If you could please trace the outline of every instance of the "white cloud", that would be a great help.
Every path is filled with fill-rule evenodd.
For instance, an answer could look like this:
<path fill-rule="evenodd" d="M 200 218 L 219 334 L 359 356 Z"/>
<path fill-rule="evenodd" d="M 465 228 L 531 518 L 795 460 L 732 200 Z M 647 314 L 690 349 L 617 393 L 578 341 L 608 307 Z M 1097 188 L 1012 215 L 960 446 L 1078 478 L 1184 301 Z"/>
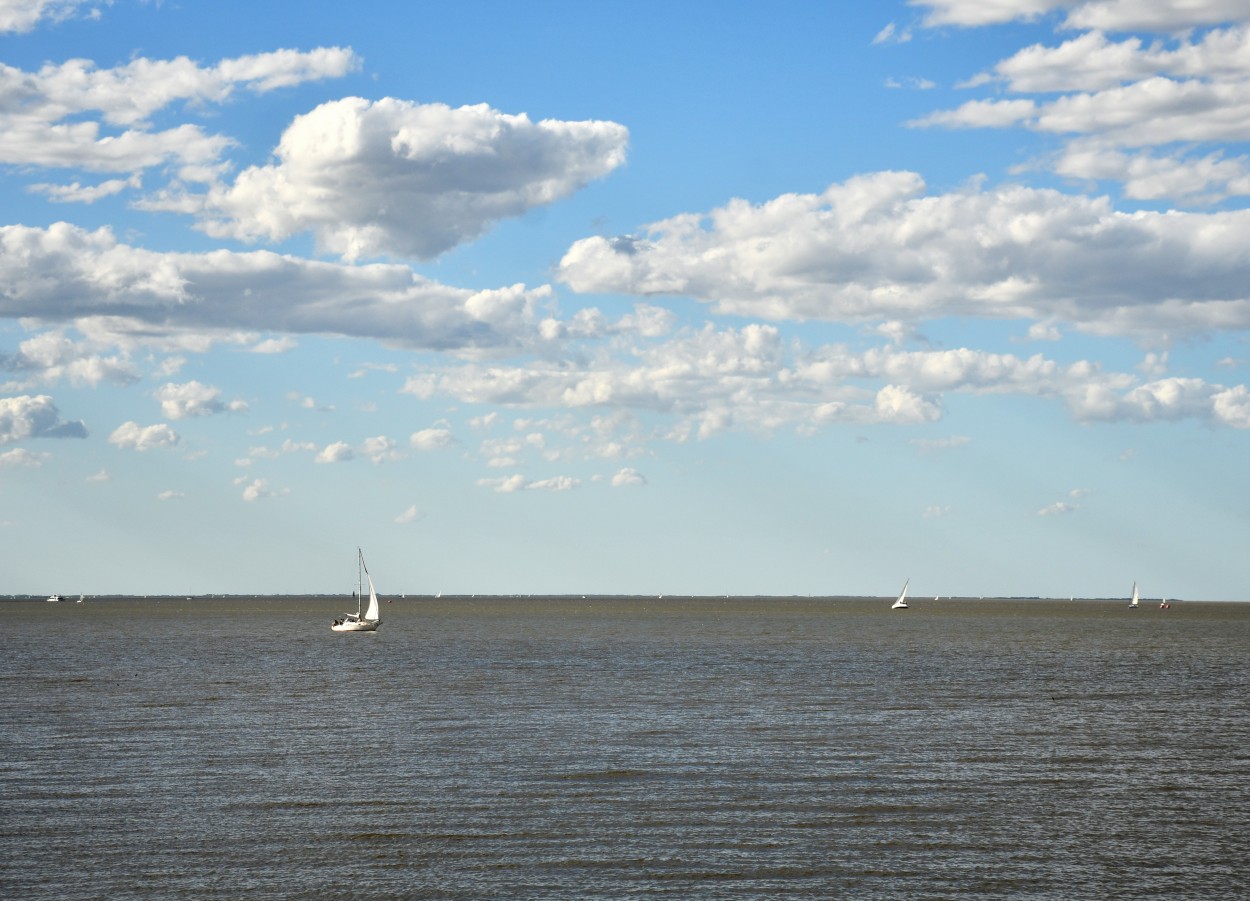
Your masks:
<path fill-rule="evenodd" d="M 40 21 L 49 20 L 55 22 L 72 16 L 80 6 L 95 6 L 101 0 L 0 0 L 0 34 L 11 32 L 23 33 L 32 30 Z"/>
<path fill-rule="evenodd" d="M 322 249 L 349 259 L 386 253 L 427 260 L 486 232 L 497 220 L 514 217 L 572 194 L 623 163 L 628 131 L 613 122 L 531 121 L 526 115 L 508 115 L 483 105 L 452 108 L 442 104 L 421 104 L 390 98 L 373 101 L 352 97 L 324 104 L 290 124 L 275 152 L 278 163 L 246 169 L 228 186 L 218 185 L 196 198 L 172 197 L 154 207 L 186 210 L 198 205 L 204 229 L 214 237 L 278 241 L 311 230 Z"/>
<path fill-rule="evenodd" d="M 1157 0 L 1023 0 L 911 0 L 913 5 L 931 10 L 925 18 L 925 25 L 979 26 L 1034 19 L 1053 11 L 1068 11 L 1063 25 L 1069 28 L 1116 30 L 1144 30 L 1165 33 L 1179 32 L 1197 26 L 1212 25 L 1227 21 L 1250 21 L 1250 12 L 1244 0 L 1184 0 L 1180 2 L 1161 2 Z"/>
<path fill-rule="evenodd" d="M 1080 508 L 1076 505 L 1060 501 L 1048 505 L 1038 510 L 1036 515 L 1040 517 L 1062 515 L 1071 513 Z"/>
<path fill-rule="evenodd" d="M 315 463 L 333 463 L 350 461 L 355 458 L 355 453 L 349 444 L 342 442 L 335 442 L 328 445 L 315 456 Z"/>
<path fill-rule="evenodd" d="M 75 59 L 59 64 L 48 63 L 35 73 L 0 64 L 0 94 L 22 97 L 22 102 L 0 107 L 0 163 L 55 168 L 76 167 L 90 171 L 132 173 L 168 164 L 211 170 L 232 142 L 228 137 L 206 134 L 200 127 L 186 123 L 164 130 L 152 129 L 150 118 L 174 103 L 223 103 L 238 86 L 259 93 L 308 80 L 342 76 L 360 63 L 349 48 L 320 48 L 307 52 L 287 50 L 225 60 L 208 69 L 184 57 L 171 60 L 152 60 L 140 57 L 114 69 L 97 69 L 90 60 Z M 87 192 L 82 199 L 92 198 L 92 189 L 60 188 L 60 199 L 74 199 L 74 193 Z"/>
<path fill-rule="evenodd" d="M 242 493 L 243 500 L 249 503 L 264 499 L 288 495 L 289 489 L 275 490 L 271 488 L 267 479 L 258 478 L 246 484 Z"/>
<path fill-rule="evenodd" d="M 922 514 L 922 518 L 942 518 L 950 515 L 952 511 L 952 507 L 948 505 L 944 506 L 937 505 L 933 505 L 925 508 Z"/>
<path fill-rule="evenodd" d="M 446 428 L 429 428 L 412 433 L 409 440 L 410 445 L 415 449 L 422 451 L 437 450 L 451 445 L 455 440 L 451 430 Z"/>
<path fill-rule="evenodd" d="M 999 96 L 971 100 L 956 108 L 934 112 L 909 124 L 920 126 L 991 128 L 1022 127 L 1058 137 L 1061 149 L 1050 158 L 1033 162 L 1070 177 L 1122 182 L 1125 196 L 1134 200 L 1172 200 L 1190 204 L 1207 204 L 1250 193 L 1250 160 L 1244 155 L 1228 158 L 1220 144 L 1250 140 L 1250 27 L 1250 6 L 1242 0 L 1214 0 L 1169 4 L 1124 1 L 1080 4 L 1067 19 L 1068 27 L 1095 28 L 1053 47 L 1038 44 L 1023 49 L 967 81 L 965 87 L 1004 84 L 1011 92 L 1041 95 L 1036 99 Z M 1219 26 L 1198 34 L 1147 42 L 1135 35 L 1113 40 L 1104 31 L 1114 27 L 1177 32 L 1194 25 Z"/>
<path fill-rule="evenodd" d="M 736 200 L 703 216 L 687 214 L 650 225 L 644 237 L 576 241 L 559 264 L 558 278 L 577 292 L 685 294 L 710 304 L 717 313 L 775 319 L 864 322 L 885 319 L 907 322 L 957 316 L 1069 322 L 1086 331 L 1164 341 L 1178 335 L 1250 328 L 1250 259 L 1243 253 L 1243 236 L 1250 228 L 1250 210 L 1204 213 L 1117 213 L 1107 198 L 1072 196 L 1051 190 L 1009 186 L 986 191 L 975 185 L 954 193 L 925 195 L 923 181 L 914 173 L 882 172 L 836 184 L 820 194 L 789 194 L 759 205 Z"/>
<path fill-rule="evenodd" d="M 297 346 L 298 342 L 294 339 L 288 336 L 266 339 L 257 343 L 251 348 L 251 352 L 259 354 L 274 354 L 283 353 L 293 349 Z"/>
<path fill-rule="evenodd" d="M 376 436 L 365 439 L 362 445 L 362 452 L 375 464 L 396 461 L 403 456 L 396 442 L 388 437 L 384 436 Z"/>
<path fill-rule="evenodd" d="M 414 504 L 409 506 L 406 510 L 395 516 L 393 521 L 398 524 L 405 524 L 415 522 L 425 518 L 425 513 Z"/>
<path fill-rule="evenodd" d="M 1088 2 L 1068 4 L 1074 7 L 1067 17 L 1064 27 L 1127 31 L 1137 30 L 1171 33 L 1180 32 L 1194 27 L 1213 25 L 1228 21 L 1250 21 L 1250 8 L 1244 0 L 1181 0 L 1177 2 L 1159 2 L 1155 0 L 1088 0 Z"/>
<path fill-rule="evenodd" d="M 951 25 L 968 26 L 978 26 L 1003 23 L 1021 19 L 1033 19 L 1052 10 L 1071 5 L 1074 0 L 911 0 L 912 5 L 929 8 L 929 12 L 925 19 L 925 24 L 931 26 Z"/>
<path fill-rule="evenodd" d="M 872 41 L 873 45 L 892 44 L 900 44 L 909 42 L 912 38 L 911 29 L 899 29 L 894 22 L 890 22 L 879 31 Z"/>
<path fill-rule="evenodd" d="M 120 243 L 108 229 L 89 231 L 61 222 L 45 229 L 15 225 L 0 227 L 0 317 L 36 317 L 41 320 L 72 321 L 83 331 L 106 322 L 111 335 L 168 336 L 183 331 L 205 349 L 218 335 L 240 343 L 239 331 L 348 335 L 443 351 L 541 345 L 538 324 L 553 292 L 546 286 L 528 290 L 524 285 L 474 291 L 433 283 L 399 264 L 348 266 L 264 252 L 158 253 Z M 256 337 L 248 335 L 241 343 L 253 344 Z"/>
<path fill-rule="evenodd" d="M 158 500 L 163 501 L 179 499 L 186 497 L 185 493 L 173 490 L 165 490 L 158 493 L 157 498 Z"/>
<path fill-rule="evenodd" d="M 491 479 L 487 478 L 478 480 L 477 484 L 481 487 L 487 487 L 501 493 L 509 493 L 526 490 L 567 491 L 580 486 L 580 480 L 571 477 L 561 476 L 540 480 L 531 481 L 518 473 L 508 477 Z"/>
<path fill-rule="evenodd" d="M 623 468 L 613 475 L 611 479 L 611 483 L 612 487 L 642 486 L 647 484 L 647 479 L 640 473 L 636 470 L 631 468 Z"/>
<path fill-rule="evenodd" d="M 227 411 L 242 412 L 247 410 L 247 403 L 237 400 L 227 404 L 220 399 L 220 390 L 193 380 L 184 384 L 167 383 L 155 392 L 155 396 L 161 405 L 162 414 L 166 419 L 175 420 L 211 415 Z"/>
<path fill-rule="evenodd" d="M 0 398 L 0 445 L 35 438 L 86 438 L 88 433 L 83 421 L 67 421 L 62 419 L 53 398 L 47 395 L 23 396 Z"/>
<path fill-rule="evenodd" d="M 141 187 L 141 179 L 137 176 L 125 179 L 108 179 L 93 185 L 83 185 L 77 181 L 67 185 L 60 185 L 45 183 L 32 184 L 29 188 L 31 192 L 44 194 L 53 203 L 83 203 L 90 204 L 102 199 L 119 194 L 128 189 L 136 189 Z"/>
<path fill-rule="evenodd" d="M 135 365 L 124 355 L 103 356 L 99 353 L 93 341 L 75 343 L 58 330 L 51 330 L 36 335 L 20 343 L 16 354 L 10 356 L 0 355 L 0 370 L 6 369 L 41 381 L 51 383 L 64 379 L 75 385 L 96 386 L 105 381 L 124 385 L 138 381 L 139 375 Z"/>
<path fill-rule="evenodd" d="M 38 468 L 51 456 L 46 452 L 32 452 L 24 448 L 19 447 L 0 454 L 0 469 L 9 468 Z"/>
<path fill-rule="evenodd" d="M 112 477 L 107 469 L 102 469 L 87 477 L 86 480 L 91 483 L 106 483 L 112 480 Z"/>
<path fill-rule="evenodd" d="M 115 429 L 108 439 L 110 443 L 122 448 L 143 452 L 154 449 L 175 447 L 182 439 L 167 424 L 159 424 L 143 427 L 132 421 L 128 421 Z"/>

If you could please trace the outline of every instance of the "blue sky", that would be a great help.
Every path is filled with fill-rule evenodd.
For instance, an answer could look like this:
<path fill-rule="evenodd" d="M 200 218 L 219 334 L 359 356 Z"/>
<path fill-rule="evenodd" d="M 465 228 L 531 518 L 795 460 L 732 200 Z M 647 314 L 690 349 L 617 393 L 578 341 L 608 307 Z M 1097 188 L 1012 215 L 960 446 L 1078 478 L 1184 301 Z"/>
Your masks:
<path fill-rule="evenodd" d="M 892 594 L 910 576 L 914 594 L 1126 596 L 1134 579 L 1149 597 L 1247 599 L 1242 562 L 1250 517 L 1250 347 L 1250 3 L 1243 0 L 949 0 L 893 3 L 357 4 L 0 0 L 0 593 L 337 592 L 350 590 L 360 544 L 384 593 Z"/>

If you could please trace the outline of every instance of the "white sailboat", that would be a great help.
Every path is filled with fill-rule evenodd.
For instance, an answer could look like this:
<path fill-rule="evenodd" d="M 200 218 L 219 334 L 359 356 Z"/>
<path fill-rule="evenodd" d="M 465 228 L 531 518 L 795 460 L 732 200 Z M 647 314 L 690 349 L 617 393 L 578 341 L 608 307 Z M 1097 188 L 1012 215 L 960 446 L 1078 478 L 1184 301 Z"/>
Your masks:
<path fill-rule="evenodd" d="M 1137 583 L 1134 580 L 1132 590 L 1132 596 L 1129 605 L 1128 604 L 1129 609 L 1139 609 L 1139 592 Z"/>
<path fill-rule="evenodd" d="M 906 601 L 906 597 L 909 583 L 909 578 L 905 583 L 897 599 L 892 606 L 891 609 L 909 609 L 909 606 Z"/>
<path fill-rule="evenodd" d="M 353 613 L 346 613 L 332 624 L 331 629 L 338 632 L 376 631 L 381 624 L 378 600 L 373 582 L 365 564 L 362 551 L 358 547 L 358 586 L 355 595 L 357 602 L 357 611 Z M 369 603 L 362 616 L 363 586 L 367 582 L 369 590 Z"/>

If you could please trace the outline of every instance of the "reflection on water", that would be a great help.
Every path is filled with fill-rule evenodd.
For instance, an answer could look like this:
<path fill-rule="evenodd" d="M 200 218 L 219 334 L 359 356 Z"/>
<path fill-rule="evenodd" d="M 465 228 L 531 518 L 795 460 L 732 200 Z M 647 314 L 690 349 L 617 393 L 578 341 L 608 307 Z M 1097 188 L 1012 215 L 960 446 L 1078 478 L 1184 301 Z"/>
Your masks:
<path fill-rule="evenodd" d="M 1119 602 L 919 601 L 906 613 L 889 612 L 889 601 L 797 599 L 442 599 L 394 600 L 378 633 L 335 634 L 327 628 L 342 602 L 334 599 L 106 600 L 79 605 L 5 604 L 8 646 L 0 664 L 0 895 L 7 898 L 686 897 L 1244 897 L 1250 836 L 1250 605 L 1188 604 L 1129 612 Z"/>

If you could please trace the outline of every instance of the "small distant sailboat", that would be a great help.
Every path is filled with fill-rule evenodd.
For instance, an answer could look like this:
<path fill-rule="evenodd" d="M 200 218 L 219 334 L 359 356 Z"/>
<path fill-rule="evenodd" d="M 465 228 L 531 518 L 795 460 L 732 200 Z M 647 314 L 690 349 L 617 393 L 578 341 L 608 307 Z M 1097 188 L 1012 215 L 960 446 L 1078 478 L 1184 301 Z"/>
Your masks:
<path fill-rule="evenodd" d="M 84 594 L 80 593 L 79 597 L 76 602 L 78 604 L 83 604 L 85 600 Z"/>
<path fill-rule="evenodd" d="M 379 604 L 375 588 L 364 561 L 362 550 L 358 547 L 358 586 L 355 595 L 357 602 L 357 613 L 346 613 L 332 624 L 331 629 L 339 632 L 376 631 L 381 624 L 379 612 Z M 362 604 L 363 587 L 366 581 L 369 589 L 369 603 L 362 616 L 361 608 Z"/>
<path fill-rule="evenodd" d="M 897 599 L 892 606 L 891 609 L 895 610 L 900 609 L 909 609 L 909 605 L 906 601 L 906 597 L 909 584 L 909 579 L 907 579 Z"/>
<path fill-rule="evenodd" d="M 1166 598 L 1162 598 L 1158 609 L 1170 609 L 1170 604 Z"/>
<path fill-rule="evenodd" d="M 1139 609 L 1139 591 L 1137 583 L 1134 580 L 1132 588 L 1132 596 L 1129 605 L 1128 604 L 1129 609 Z"/>

